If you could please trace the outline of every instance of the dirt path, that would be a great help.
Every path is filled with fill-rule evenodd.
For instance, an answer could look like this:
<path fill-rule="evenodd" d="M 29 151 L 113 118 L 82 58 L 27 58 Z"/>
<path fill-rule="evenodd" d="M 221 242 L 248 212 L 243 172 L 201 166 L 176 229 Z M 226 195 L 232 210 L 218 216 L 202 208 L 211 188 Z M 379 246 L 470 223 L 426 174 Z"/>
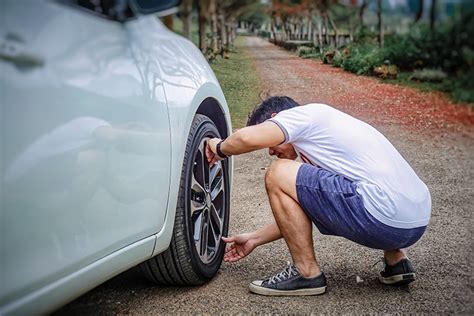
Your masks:
<path fill-rule="evenodd" d="M 450 104 L 445 96 L 437 93 L 422 93 L 415 90 L 381 83 L 373 78 L 359 77 L 313 61 L 300 59 L 257 38 L 248 38 L 248 50 L 255 61 L 266 91 L 272 94 L 287 94 L 302 103 L 323 102 L 331 104 L 374 125 L 385 134 L 400 151 L 430 188 L 433 202 L 433 213 L 429 228 L 422 240 L 412 247 L 409 254 L 416 266 L 419 279 L 407 289 L 386 287 L 377 283 L 376 276 L 381 267 L 372 265 L 382 256 L 379 251 L 364 248 L 340 238 L 324 236 L 315 231 L 314 237 L 317 256 L 328 279 L 329 293 L 318 297 L 278 298 L 262 297 L 248 293 L 247 286 L 250 281 L 279 270 L 290 258 L 284 242 L 279 241 L 256 250 L 250 257 L 234 264 L 224 264 L 217 277 L 211 282 L 200 288 L 160 288 L 151 286 L 134 270 L 126 272 L 85 295 L 61 310 L 60 314 L 115 313 L 150 314 L 155 313 L 277 313 L 281 314 L 336 313 L 443 313 L 450 312 L 473 314 L 472 242 L 473 180 L 474 121 L 471 109 Z M 271 221 L 271 211 L 266 199 L 263 178 L 270 159 L 264 150 L 236 158 L 230 234 L 256 229 Z M 357 284 L 356 276 L 360 277 L 365 281 Z"/>
<path fill-rule="evenodd" d="M 364 119 L 373 124 L 396 124 L 406 126 L 413 130 L 428 132 L 443 132 L 444 129 L 474 136 L 474 114 L 473 107 L 456 105 L 451 103 L 445 94 L 435 92 L 423 93 L 414 89 L 391 84 L 385 84 L 374 78 L 354 75 L 339 68 L 332 67 L 313 60 L 299 58 L 259 38 L 252 37 L 247 39 L 251 52 L 255 58 L 257 67 L 263 78 L 264 91 L 272 95 L 279 94 L 292 96 L 302 104 L 316 102 L 334 105 L 346 112 Z"/>

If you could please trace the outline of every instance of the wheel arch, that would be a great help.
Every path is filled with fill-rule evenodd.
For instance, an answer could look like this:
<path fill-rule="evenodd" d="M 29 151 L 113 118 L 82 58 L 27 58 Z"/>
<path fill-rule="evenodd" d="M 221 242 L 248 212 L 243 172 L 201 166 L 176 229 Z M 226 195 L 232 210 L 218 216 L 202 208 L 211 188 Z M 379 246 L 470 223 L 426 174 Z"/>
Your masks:
<path fill-rule="evenodd" d="M 177 201 L 177 194 L 179 186 L 176 175 L 181 174 L 181 169 L 184 159 L 184 149 L 194 116 L 200 114 L 207 116 L 216 126 L 222 138 L 228 137 L 232 132 L 232 128 L 228 106 L 221 89 L 219 85 L 213 82 L 207 82 L 200 87 L 187 102 L 189 106 L 183 107 L 179 105 L 183 104 L 182 96 L 174 96 L 172 100 L 168 100 L 171 128 L 171 132 L 172 142 L 176 144 L 172 149 L 174 157 L 171 168 L 173 169 L 170 181 L 170 193 L 166 213 L 165 222 L 160 231 L 154 235 L 157 237 L 156 242 L 152 255 L 152 257 L 160 253 L 169 247 L 173 231 L 175 215 L 175 209 Z M 231 184 L 230 192 L 232 190 L 233 168 L 233 157 L 229 157 L 228 164 L 229 180 Z"/>
<path fill-rule="evenodd" d="M 210 118 L 216 126 L 222 138 L 225 138 L 229 136 L 229 131 L 230 129 L 227 122 L 225 118 L 225 114 L 217 100 L 211 97 L 207 97 L 209 98 L 204 99 L 197 109 L 196 114 L 201 114 L 206 116 Z"/>

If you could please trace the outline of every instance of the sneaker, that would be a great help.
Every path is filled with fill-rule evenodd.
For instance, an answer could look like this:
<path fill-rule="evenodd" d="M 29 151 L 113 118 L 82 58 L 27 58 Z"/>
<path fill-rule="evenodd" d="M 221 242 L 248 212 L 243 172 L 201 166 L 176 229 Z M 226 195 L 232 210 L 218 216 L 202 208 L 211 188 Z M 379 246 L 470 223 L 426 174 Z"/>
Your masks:
<path fill-rule="evenodd" d="M 385 266 L 384 270 L 380 272 L 379 281 L 384 284 L 393 285 L 405 285 L 415 281 L 415 270 L 409 259 L 403 259 L 394 265 L 389 265 L 384 259 Z"/>
<path fill-rule="evenodd" d="M 313 278 L 306 278 L 301 275 L 296 267 L 292 264 L 287 266 L 284 270 L 264 280 L 257 280 L 250 283 L 249 290 L 254 293 L 262 295 L 277 296 L 289 296 L 312 295 L 318 295 L 326 293 L 326 279 L 323 273 Z"/>

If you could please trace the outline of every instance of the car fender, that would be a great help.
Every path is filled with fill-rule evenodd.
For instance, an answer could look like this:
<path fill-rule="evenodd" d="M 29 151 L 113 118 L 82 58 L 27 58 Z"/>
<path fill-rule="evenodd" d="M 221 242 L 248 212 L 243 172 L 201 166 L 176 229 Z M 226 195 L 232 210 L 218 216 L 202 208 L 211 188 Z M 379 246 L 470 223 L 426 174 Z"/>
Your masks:
<path fill-rule="evenodd" d="M 184 158 L 184 154 L 188 136 L 195 114 L 202 112 L 203 108 L 207 106 L 206 102 L 214 102 L 219 106 L 221 113 L 214 115 L 223 115 L 226 121 L 227 135 L 232 134 L 232 129 L 230 121 L 230 115 L 226 101 L 219 85 L 214 82 L 208 82 L 201 86 L 189 103 L 189 108 L 186 110 L 180 107 L 170 107 L 169 112 L 170 117 L 172 152 L 171 174 L 170 187 L 165 223 L 162 229 L 157 235 L 157 242 L 154 249 L 153 257 L 168 248 L 171 240 L 174 224 L 179 187 Z M 229 163 L 229 175 L 230 183 L 232 183 L 233 167 L 233 160 L 230 156 Z"/>

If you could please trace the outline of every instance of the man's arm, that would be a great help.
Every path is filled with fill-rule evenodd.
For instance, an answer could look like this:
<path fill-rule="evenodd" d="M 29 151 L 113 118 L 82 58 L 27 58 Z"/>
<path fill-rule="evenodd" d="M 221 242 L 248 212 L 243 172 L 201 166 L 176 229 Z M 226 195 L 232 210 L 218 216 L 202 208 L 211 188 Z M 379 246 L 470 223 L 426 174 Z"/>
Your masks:
<path fill-rule="evenodd" d="M 275 146 L 281 144 L 285 139 L 285 135 L 277 124 L 270 122 L 266 122 L 253 126 L 251 126 L 240 129 L 231 135 L 222 143 L 220 148 L 222 153 L 226 155 L 237 155 L 264 148 Z M 209 139 L 207 154 L 209 163 L 212 164 L 219 159 L 216 148 L 217 144 L 222 140 L 218 138 Z"/>
<path fill-rule="evenodd" d="M 278 226 L 275 222 L 256 231 L 251 233 L 239 234 L 234 236 L 228 237 L 223 237 L 224 242 L 232 244 L 227 248 L 224 258 L 224 261 L 229 262 L 234 262 L 242 259 L 252 252 L 255 248 L 259 246 L 276 240 L 282 238 L 282 235 Z"/>
<path fill-rule="evenodd" d="M 273 223 L 263 227 L 253 233 L 253 237 L 255 241 L 256 247 L 279 239 L 283 237 L 278 226 L 276 222 L 273 222 Z"/>

